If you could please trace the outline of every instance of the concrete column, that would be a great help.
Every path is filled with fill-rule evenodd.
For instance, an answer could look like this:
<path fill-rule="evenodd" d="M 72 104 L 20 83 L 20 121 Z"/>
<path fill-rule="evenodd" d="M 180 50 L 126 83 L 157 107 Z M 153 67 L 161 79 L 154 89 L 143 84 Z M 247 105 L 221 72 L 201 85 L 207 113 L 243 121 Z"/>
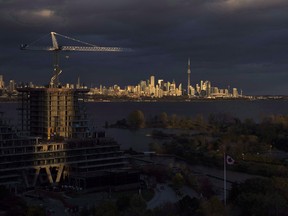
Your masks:
<path fill-rule="evenodd" d="M 36 170 L 34 177 L 33 184 L 32 186 L 35 187 L 36 185 L 36 184 L 40 171 L 40 169 L 42 168 L 39 167 L 35 168 Z"/>
<path fill-rule="evenodd" d="M 49 182 L 51 183 L 49 184 L 53 184 L 54 183 L 51 173 L 50 168 L 51 167 L 47 166 L 45 167 Z"/>
<path fill-rule="evenodd" d="M 56 179 L 56 183 L 59 183 L 61 179 L 64 167 L 64 165 L 62 164 L 60 165 L 59 165 Z"/>
<path fill-rule="evenodd" d="M 22 173 L 26 187 L 29 187 L 29 185 L 27 177 L 25 170 L 23 170 Z"/>

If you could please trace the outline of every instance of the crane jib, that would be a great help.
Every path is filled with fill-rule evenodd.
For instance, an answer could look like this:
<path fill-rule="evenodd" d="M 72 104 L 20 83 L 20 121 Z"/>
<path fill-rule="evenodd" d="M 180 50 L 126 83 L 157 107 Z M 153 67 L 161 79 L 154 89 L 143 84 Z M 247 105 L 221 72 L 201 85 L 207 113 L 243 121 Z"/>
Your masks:
<path fill-rule="evenodd" d="M 59 81 L 58 78 L 60 74 L 63 71 L 60 69 L 59 62 L 59 52 L 64 51 L 76 51 L 97 52 L 127 52 L 131 51 L 131 49 L 118 47 L 106 47 L 96 46 L 96 45 L 81 41 L 77 39 L 62 35 L 55 32 L 51 32 L 50 35 L 52 40 L 52 46 L 35 46 L 36 42 L 40 41 L 43 37 L 29 44 L 24 44 L 20 45 L 20 49 L 22 50 L 43 51 L 47 51 L 54 52 L 54 66 L 53 75 L 50 81 L 50 85 L 51 87 L 55 87 L 59 85 Z M 82 46 L 65 46 L 61 45 L 59 41 L 57 40 L 57 36 L 77 43 L 81 45 Z"/>
<path fill-rule="evenodd" d="M 113 51 L 115 52 L 120 51 L 118 52 L 124 51 L 123 48 L 113 47 L 90 47 L 74 46 L 62 46 L 60 49 L 63 51 L 98 51 L 102 52 L 100 51 L 107 52 L 113 52 Z"/>

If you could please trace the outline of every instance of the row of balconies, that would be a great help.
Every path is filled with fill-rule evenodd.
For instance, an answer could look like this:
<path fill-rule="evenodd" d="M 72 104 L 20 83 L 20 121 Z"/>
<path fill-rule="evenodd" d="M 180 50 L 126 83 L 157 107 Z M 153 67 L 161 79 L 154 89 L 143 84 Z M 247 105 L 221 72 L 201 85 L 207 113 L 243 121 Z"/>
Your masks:
<path fill-rule="evenodd" d="M 70 153 L 64 150 L 47 152 L 35 153 L 36 152 L 17 153 L 9 152 L 9 154 L 6 154 L 5 151 L 1 150 L 0 159 L 0 163 L 9 162 L 20 161 L 33 160 L 37 160 L 43 158 L 59 158 L 63 157 L 68 158 L 74 160 L 74 159 L 85 160 L 91 160 L 107 158 L 113 157 L 118 157 L 122 156 L 122 151 L 104 152 L 96 154 L 91 153 L 83 155 L 84 152 L 77 154 L 68 154 Z M 12 150 L 14 149 L 9 149 Z"/>
<path fill-rule="evenodd" d="M 95 164 L 91 165 L 85 165 L 78 168 L 79 170 L 84 169 L 87 171 L 106 170 L 105 169 L 120 167 L 124 167 L 123 166 L 128 164 L 128 162 L 124 161 L 120 161 L 122 162 L 117 162 L 105 164 L 97 165 Z M 97 168 L 99 169 L 94 169 Z"/>
<path fill-rule="evenodd" d="M 46 146 L 32 145 L 34 146 L 25 147 L 11 148 L 11 146 L 4 148 L 0 148 L 0 163 L 4 161 L 23 160 L 28 160 L 32 158 L 36 158 L 59 157 L 71 157 L 84 156 L 88 159 L 94 159 L 110 157 L 111 155 L 116 157 L 117 156 L 122 155 L 122 151 L 119 150 L 119 147 L 110 148 L 106 148 L 96 149 L 92 147 L 88 148 L 74 149 L 65 149 L 64 150 L 65 146 L 57 147 L 58 146 L 53 146 L 49 148 Z"/>
<path fill-rule="evenodd" d="M 2 179 L 6 179 L 6 180 L 10 178 L 18 178 L 19 176 L 20 175 L 13 173 L 15 174 L 10 174 L 6 172 L 0 172 L 0 182 L 4 180 Z"/>
<path fill-rule="evenodd" d="M 61 163 L 65 163 L 66 165 L 70 164 L 80 166 L 80 164 L 82 164 L 86 166 L 104 166 L 108 163 L 111 163 L 116 161 L 116 163 L 122 162 L 127 157 L 123 156 L 118 156 L 120 157 L 115 157 L 103 158 L 91 160 L 86 160 L 79 157 L 79 158 L 75 157 L 71 158 L 67 157 L 49 158 L 43 159 L 37 159 L 25 160 L 19 161 L 5 162 L 0 163 L 0 173 L 3 171 L 12 171 L 12 169 L 17 170 L 32 167 L 44 165 L 60 165 Z"/>
<path fill-rule="evenodd" d="M 82 141 L 84 142 L 78 141 L 75 142 L 71 141 L 67 143 L 67 148 L 70 149 L 85 149 L 83 148 L 90 149 L 95 149 L 93 150 L 101 149 L 101 151 L 106 148 L 106 149 L 109 148 L 119 149 L 120 148 L 118 144 L 112 139 L 106 138 L 97 138 L 96 140 L 92 139 L 88 141 Z"/>
<path fill-rule="evenodd" d="M 1 123 L 0 121 L 0 126 L 1 124 L 0 129 L 0 133 L 2 134 L 6 133 L 10 133 L 13 132 L 12 128 L 7 126 L 6 123 L 4 126 L 2 121 Z"/>
<path fill-rule="evenodd" d="M 19 181 L 19 177 L 15 177 L 11 178 L 7 177 L 9 178 L 1 179 L 0 181 L 0 185 L 4 185 L 3 186 L 7 185 L 11 185 L 15 184 L 16 185 L 20 183 Z"/>
<path fill-rule="evenodd" d="M 0 134 L 0 144 L 1 142 L 4 143 L 9 140 L 13 140 L 18 138 L 16 134 L 14 133 L 4 133 Z"/>
<path fill-rule="evenodd" d="M 8 148 L 12 148 L 13 149 L 17 147 L 24 147 L 26 148 L 28 146 L 32 146 L 36 144 L 36 140 L 32 139 L 31 140 L 27 139 L 19 140 L 19 137 L 15 137 L 12 139 L 2 140 L 0 141 L 0 145 L 2 149 Z"/>

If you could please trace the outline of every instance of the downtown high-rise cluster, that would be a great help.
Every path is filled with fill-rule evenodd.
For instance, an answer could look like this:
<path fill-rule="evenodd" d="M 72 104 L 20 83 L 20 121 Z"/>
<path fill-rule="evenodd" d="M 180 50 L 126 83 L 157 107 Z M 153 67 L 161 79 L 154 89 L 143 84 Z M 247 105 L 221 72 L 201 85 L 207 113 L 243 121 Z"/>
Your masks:
<path fill-rule="evenodd" d="M 240 96 L 237 88 L 232 88 L 232 92 L 229 85 L 228 88 L 226 88 L 222 89 L 214 86 L 212 86 L 211 82 L 207 80 L 205 81 L 201 80 L 199 85 L 198 82 L 195 87 L 195 88 L 190 84 L 191 80 L 191 70 L 190 59 L 188 59 L 187 79 L 187 96 L 190 97 L 215 98 L 232 97 L 236 98 L 243 95 L 241 90 Z"/>
<path fill-rule="evenodd" d="M 154 75 L 152 75 L 149 79 L 145 80 L 141 80 L 136 86 L 130 85 L 127 86 L 123 89 L 121 89 L 120 86 L 116 85 L 107 88 L 102 86 L 101 84 L 99 88 L 91 88 L 90 91 L 91 94 L 99 94 L 113 96 L 125 96 L 133 98 L 145 97 L 160 98 L 164 97 L 165 96 L 181 96 L 182 94 L 182 84 L 177 85 L 175 81 L 170 82 L 168 81 L 166 82 L 162 79 L 158 79 L 157 82 Z"/>
<path fill-rule="evenodd" d="M 188 59 L 187 80 L 187 89 L 183 88 L 182 83 L 177 84 L 174 79 L 172 82 L 161 79 L 157 79 L 153 74 L 146 80 L 142 80 L 136 85 L 128 85 L 123 88 L 121 88 L 118 84 L 108 87 L 101 85 L 98 87 L 90 88 L 89 95 L 98 95 L 119 97 L 138 98 L 146 97 L 149 98 L 177 97 L 182 96 L 186 96 L 189 98 L 235 98 L 242 97 L 242 89 L 240 93 L 237 88 L 230 88 L 230 85 L 226 88 L 220 88 L 212 85 L 212 84 L 209 80 L 204 81 L 202 80 L 194 86 L 191 85 L 191 70 L 190 59 Z M 1 95 L 9 93 L 17 94 L 16 87 L 16 82 L 13 80 L 10 81 L 8 86 L 4 85 L 3 77 L 4 76 L 0 75 L 0 85 Z M 65 86 L 68 88 L 77 88 L 75 89 L 83 88 L 88 89 L 88 87 L 80 83 L 80 77 L 78 77 L 77 84 L 66 84 Z M 31 83 L 25 85 L 25 86 L 34 87 L 38 87 Z"/>
<path fill-rule="evenodd" d="M 151 75 L 149 79 L 145 80 L 141 80 L 136 86 L 130 85 L 126 86 L 123 90 L 120 86 L 116 85 L 109 87 L 102 86 L 101 84 L 99 88 L 90 88 L 90 94 L 94 94 L 112 96 L 125 96 L 133 98 L 147 97 L 156 98 L 161 98 L 167 96 L 187 96 L 190 98 L 231 98 L 229 97 L 237 98 L 242 96 L 242 91 L 239 93 L 237 88 L 230 88 L 230 85 L 226 88 L 220 88 L 212 85 L 210 81 L 206 80 L 206 81 L 201 80 L 199 84 L 197 83 L 194 88 L 191 84 L 191 72 L 190 59 L 188 59 L 187 82 L 187 89 L 182 88 L 182 83 L 178 84 L 173 80 L 172 82 L 166 82 L 162 79 L 156 80 L 154 75 Z"/>

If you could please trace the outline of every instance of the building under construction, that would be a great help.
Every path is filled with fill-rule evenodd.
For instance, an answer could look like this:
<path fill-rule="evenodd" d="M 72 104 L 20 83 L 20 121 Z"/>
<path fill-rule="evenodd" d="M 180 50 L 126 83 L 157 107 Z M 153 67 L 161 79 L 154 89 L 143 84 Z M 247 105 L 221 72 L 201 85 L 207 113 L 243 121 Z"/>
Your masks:
<path fill-rule="evenodd" d="M 28 187 L 34 187 L 42 185 L 55 185 L 60 184 L 71 185 L 86 189 L 85 188 L 103 186 L 115 187 L 125 184 L 131 184 L 138 185 L 139 177 L 139 172 L 129 168 L 128 160 L 121 150 L 119 145 L 111 138 L 105 137 L 105 133 L 93 131 L 88 127 L 87 115 L 83 106 L 84 96 L 88 89 L 75 89 L 63 88 L 19 88 L 20 95 L 19 112 L 19 125 L 21 130 L 16 131 L 1 118 L 0 125 L 0 185 L 6 185 L 11 188 Z"/>
<path fill-rule="evenodd" d="M 87 138 L 89 135 L 88 122 L 85 110 L 85 106 L 82 104 L 85 99 L 85 93 L 89 92 L 89 89 L 75 89 L 62 87 L 60 88 L 17 88 L 20 95 L 19 119 L 20 120 L 19 125 L 21 125 L 21 130 L 31 136 L 37 136 L 47 140 L 54 140 L 57 138 Z"/>
<path fill-rule="evenodd" d="M 96 52 L 119 52 L 127 50 L 119 47 L 101 47 L 91 44 L 53 32 L 51 31 L 52 47 L 40 47 L 35 45 L 38 40 L 30 44 L 21 45 L 21 50 L 39 50 L 53 52 L 54 66 L 53 75 L 50 80 L 49 87 L 37 88 L 31 88 L 25 87 L 16 89 L 20 94 L 19 117 L 19 123 L 16 130 L 4 121 L 3 117 L 0 118 L 0 185 L 5 185 L 11 188 L 28 187 L 33 187 L 41 185 L 51 185 L 60 184 L 71 185 L 84 188 L 102 186 L 116 186 L 124 184 L 138 184 L 139 180 L 139 173 L 129 168 L 128 160 L 120 149 L 120 147 L 113 139 L 105 137 L 105 133 L 95 131 L 88 127 L 88 120 L 84 105 L 81 103 L 85 101 L 85 94 L 90 90 L 82 88 L 78 85 L 76 89 L 61 86 L 59 82 L 59 76 L 62 71 L 59 66 L 59 52 L 83 51 Z M 59 45 L 56 36 L 64 38 L 74 42 L 81 43 L 81 46 Z"/>

